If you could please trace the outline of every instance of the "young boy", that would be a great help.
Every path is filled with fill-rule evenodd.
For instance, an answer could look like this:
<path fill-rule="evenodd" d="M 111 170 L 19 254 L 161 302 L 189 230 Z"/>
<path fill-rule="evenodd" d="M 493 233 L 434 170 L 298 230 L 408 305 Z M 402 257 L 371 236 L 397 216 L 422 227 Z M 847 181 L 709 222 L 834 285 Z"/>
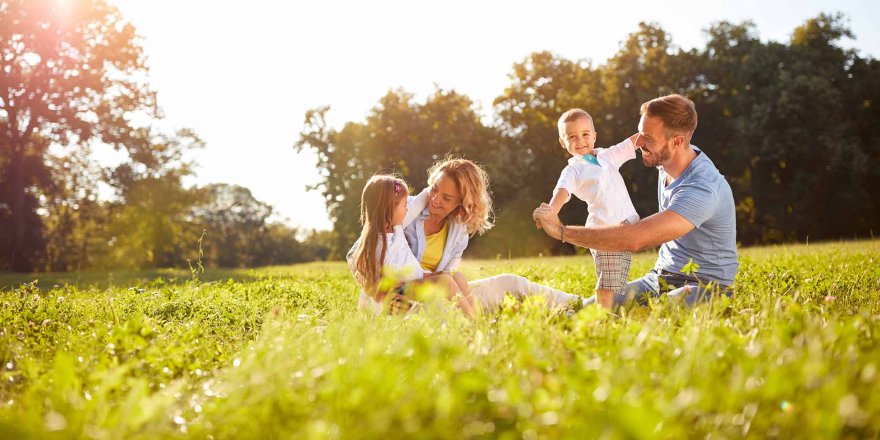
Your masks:
<path fill-rule="evenodd" d="M 562 171 L 550 202 L 552 208 L 556 214 L 573 194 L 588 204 L 588 215 L 586 226 L 612 225 L 637 222 L 639 217 L 634 208 L 619 169 L 623 163 L 636 157 L 634 142 L 637 134 L 612 147 L 605 149 L 595 149 L 596 134 L 592 118 L 586 111 L 576 108 L 563 112 L 558 122 L 559 142 L 572 156 Z M 597 301 L 602 307 L 611 308 L 613 294 L 624 294 L 632 256 L 629 252 L 610 252 L 591 249 L 594 260 L 597 277 Z M 565 242 L 564 225 L 561 240 Z"/>

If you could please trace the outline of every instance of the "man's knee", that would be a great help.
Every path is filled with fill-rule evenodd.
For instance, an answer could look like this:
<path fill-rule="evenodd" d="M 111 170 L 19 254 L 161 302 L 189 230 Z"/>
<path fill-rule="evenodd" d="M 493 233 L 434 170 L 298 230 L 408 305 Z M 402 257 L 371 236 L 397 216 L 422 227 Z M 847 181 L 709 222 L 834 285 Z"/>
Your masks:
<path fill-rule="evenodd" d="M 709 302 L 722 296 L 726 296 L 731 299 L 734 291 L 726 286 L 722 286 L 712 283 L 705 285 L 688 285 L 676 290 L 678 296 L 682 296 L 686 304 L 690 306 L 705 302 Z M 670 296 L 673 294 L 670 291 Z"/>
<path fill-rule="evenodd" d="M 650 297 L 659 293 L 646 276 L 628 283 L 626 285 L 622 298 L 622 302 L 633 300 L 640 305 L 646 305 Z"/>

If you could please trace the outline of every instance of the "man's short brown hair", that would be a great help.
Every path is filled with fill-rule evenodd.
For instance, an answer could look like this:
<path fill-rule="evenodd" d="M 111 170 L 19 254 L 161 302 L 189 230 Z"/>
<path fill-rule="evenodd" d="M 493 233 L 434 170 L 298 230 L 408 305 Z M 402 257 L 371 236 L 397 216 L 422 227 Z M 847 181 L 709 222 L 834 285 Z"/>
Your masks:
<path fill-rule="evenodd" d="M 667 137 L 675 135 L 683 135 L 689 139 L 693 134 L 697 126 L 698 120 L 697 114 L 693 101 L 679 94 L 671 94 L 665 96 L 653 99 L 642 104 L 640 110 L 640 115 L 645 115 L 651 117 L 656 117 L 662 120 Z"/>

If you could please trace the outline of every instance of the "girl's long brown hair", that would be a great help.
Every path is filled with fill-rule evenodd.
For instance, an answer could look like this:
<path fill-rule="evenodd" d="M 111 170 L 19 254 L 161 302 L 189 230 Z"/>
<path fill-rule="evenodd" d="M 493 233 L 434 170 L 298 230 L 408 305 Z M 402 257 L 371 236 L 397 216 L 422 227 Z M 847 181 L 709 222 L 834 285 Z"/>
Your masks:
<path fill-rule="evenodd" d="M 363 189 L 360 210 L 360 221 L 362 225 L 362 230 L 360 236 L 360 244 L 354 255 L 356 269 L 367 293 L 375 298 L 377 294 L 376 288 L 382 273 L 382 267 L 387 251 L 387 237 L 385 232 L 390 224 L 396 204 L 404 197 L 408 195 L 407 184 L 400 179 L 390 175 L 374 175 L 368 181 Z M 381 249 L 377 256 L 376 249 Z M 381 248 L 377 247 L 381 241 Z"/>

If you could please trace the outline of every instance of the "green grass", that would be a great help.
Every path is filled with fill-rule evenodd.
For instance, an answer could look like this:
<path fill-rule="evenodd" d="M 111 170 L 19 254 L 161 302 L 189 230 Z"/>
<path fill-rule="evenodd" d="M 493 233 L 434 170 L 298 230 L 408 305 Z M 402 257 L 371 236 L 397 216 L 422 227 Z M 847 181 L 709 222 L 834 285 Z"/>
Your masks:
<path fill-rule="evenodd" d="M 343 263 L 319 263 L 241 271 L 210 271 L 194 282 L 189 271 L 73 274 L 0 275 L 0 438 L 252 438 L 401 438 L 680 438 L 685 437 L 878 438 L 880 424 L 880 243 L 866 241 L 744 249 L 735 300 L 687 309 L 661 302 L 614 317 L 589 307 L 571 318 L 548 313 L 540 304 L 529 302 L 471 322 L 451 310 L 405 317 L 369 317 L 356 311 L 357 288 Z M 462 269 L 470 279 L 507 272 L 580 294 L 590 294 L 595 280 L 591 259 L 584 257 L 468 261 Z M 656 254 L 648 253 L 635 257 L 631 279 L 650 269 Z"/>

